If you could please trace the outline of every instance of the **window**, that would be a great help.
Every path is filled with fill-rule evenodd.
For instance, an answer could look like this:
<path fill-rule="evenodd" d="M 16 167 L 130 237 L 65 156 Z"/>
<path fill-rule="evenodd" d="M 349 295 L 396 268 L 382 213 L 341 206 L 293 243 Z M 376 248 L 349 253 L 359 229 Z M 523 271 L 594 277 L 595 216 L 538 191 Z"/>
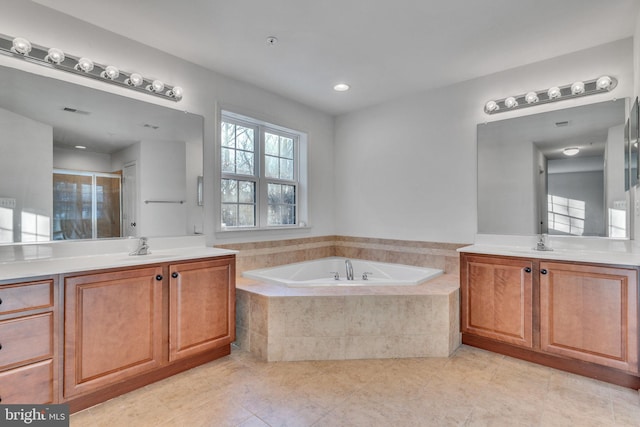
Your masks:
<path fill-rule="evenodd" d="M 221 126 L 221 229 L 252 229 L 294 226 L 300 225 L 299 217 L 300 205 L 300 168 L 301 134 L 279 127 L 223 112 Z"/>

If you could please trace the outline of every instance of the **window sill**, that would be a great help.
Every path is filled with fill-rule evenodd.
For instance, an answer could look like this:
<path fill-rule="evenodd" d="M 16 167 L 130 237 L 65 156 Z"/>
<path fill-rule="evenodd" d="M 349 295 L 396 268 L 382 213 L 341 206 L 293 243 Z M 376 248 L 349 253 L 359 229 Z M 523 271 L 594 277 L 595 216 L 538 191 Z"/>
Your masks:
<path fill-rule="evenodd" d="M 309 230 L 313 227 L 306 225 L 304 226 L 285 226 L 279 227 L 257 228 L 247 227 L 249 228 L 221 228 L 215 231 L 216 234 L 233 234 L 248 233 L 252 234 L 257 233 L 271 233 L 288 232 L 292 232 L 296 230 Z"/>

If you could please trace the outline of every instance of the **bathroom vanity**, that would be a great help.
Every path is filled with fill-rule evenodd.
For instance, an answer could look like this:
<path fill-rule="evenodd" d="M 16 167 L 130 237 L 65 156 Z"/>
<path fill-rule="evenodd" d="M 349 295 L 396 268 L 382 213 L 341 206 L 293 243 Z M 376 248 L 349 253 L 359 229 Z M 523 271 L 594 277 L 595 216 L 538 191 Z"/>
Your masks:
<path fill-rule="evenodd" d="M 36 404 L 68 403 L 72 413 L 182 371 L 229 354 L 231 342 L 235 340 L 235 252 L 205 247 L 152 252 L 149 256 L 132 256 L 116 254 L 3 263 L 0 284 L 0 399 L 1 404 L 24 403 Z M 22 270 L 49 273 L 30 277 L 20 276 Z"/>
<path fill-rule="evenodd" d="M 637 255 L 563 250 L 545 252 L 526 249 L 475 246 L 460 249 L 461 321 L 462 343 L 474 346 L 632 388 L 640 390 L 640 379 L 638 361 L 638 274 Z"/>

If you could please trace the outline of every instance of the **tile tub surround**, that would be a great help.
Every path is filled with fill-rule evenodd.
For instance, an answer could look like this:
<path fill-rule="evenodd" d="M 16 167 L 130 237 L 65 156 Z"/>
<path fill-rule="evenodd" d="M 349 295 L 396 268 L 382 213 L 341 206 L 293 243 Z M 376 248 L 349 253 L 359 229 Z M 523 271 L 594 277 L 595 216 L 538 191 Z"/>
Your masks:
<path fill-rule="evenodd" d="M 394 286 L 343 288 L 329 287 L 304 289 L 265 284 L 238 277 L 236 294 L 237 302 L 236 314 L 237 334 L 236 343 L 239 347 L 252 353 L 261 360 L 272 361 L 366 359 L 422 357 L 448 357 L 461 344 L 459 321 L 459 279 L 457 275 L 446 274 L 417 286 Z"/>
<path fill-rule="evenodd" d="M 318 237 L 245 243 L 215 245 L 220 248 L 237 250 L 237 271 L 239 276 L 243 271 L 294 263 L 333 256 L 343 257 L 442 269 L 447 273 L 459 274 L 459 255 L 456 250 L 468 244 L 460 244 L 414 241 L 338 236 L 324 236 Z"/>

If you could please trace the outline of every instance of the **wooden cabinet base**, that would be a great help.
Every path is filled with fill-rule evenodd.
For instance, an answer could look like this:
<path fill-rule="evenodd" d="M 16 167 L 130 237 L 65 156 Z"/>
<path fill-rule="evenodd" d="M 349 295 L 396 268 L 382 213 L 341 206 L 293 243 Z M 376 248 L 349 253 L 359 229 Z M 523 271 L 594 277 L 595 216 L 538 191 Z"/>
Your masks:
<path fill-rule="evenodd" d="M 578 360 L 543 353 L 533 350 L 495 341 L 495 340 L 463 333 L 462 336 L 462 343 L 468 345 L 501 354 L 554 368 L 560 370 L 596 379 L 602 381 L 638 390 L 640 387 L 640 377 L 612 368 Z"/>
<path fill-rule="evenodd" d="M 69 405 L 70 413 L 74 413 L 123 394 L 137 389 L 160 380 L 167 378 L 176 374 L 198 366 L 225 356 L 229 355 L 231 351 L 231 345 L 226 345 L 210 352 L 178 361 L 164 367 L 147 372 L 135 377 L 119 383 L 103 388 L 98 391 L 88 394 L 63 402 Z"/>

